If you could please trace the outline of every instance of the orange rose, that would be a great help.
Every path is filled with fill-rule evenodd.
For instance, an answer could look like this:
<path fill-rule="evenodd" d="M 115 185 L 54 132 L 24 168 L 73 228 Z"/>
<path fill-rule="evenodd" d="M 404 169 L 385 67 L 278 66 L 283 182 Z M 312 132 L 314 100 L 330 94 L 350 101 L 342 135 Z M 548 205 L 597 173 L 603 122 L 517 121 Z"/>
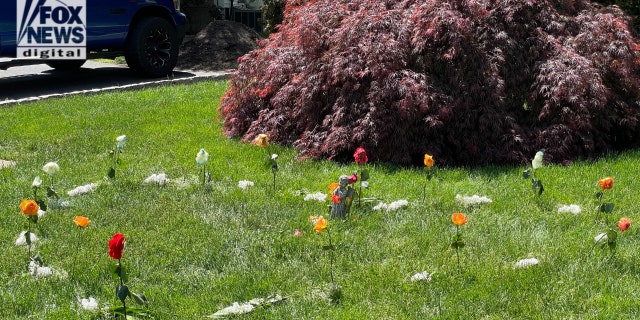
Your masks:
<path fill-rule="evenodd" d="M 621 232 L 623 232 L 627 230 L 630 226 L 631 222 L 628 218 L 621 218 L 618 223 L 619 228 Z"/>
<path fill-rule="evenodd" d="M 605 190 L 612 189 L 614 180 L 612 177 L 609 177 L 599 180 L 598 181 L 599 184 L 603 190 Z"/>
<path fill-rule="evenodd" d="M 461 226 L 467 223 L 467 216 L 461 213 L 453 213 L 452 215 L 452 219 L 453 223 L 457 226 Z"/>
<path fill-rule="evenodd" d="M 424 157 L 424 165 L 427 167 L 432 167 L 434 164 L 434 160 L 432 156 L 428 154 L 425 154 Z"/>
<path fill-rule="evenodd" d="M 29 200 L 23 199 L 20 204 L 20 207 L 23 214 L 30 216 L 34 216 L 38 214 L 39 207 L 37 203 L 33 200 Z"/>
<path fill-rule="evenodd" d="M 85 228 L 89 225 L 90 221 L 87 217 L 81 216 L 76 216 L 74 220 L 74 222 L 78 227 Z"/>
<path fill-rule="evenodd" d="M 333 194 L 334 190 L 338 188 L 339 187 L 339 183 L 333 182 L 334 183 L 330 183 L 328 187 L 329 189 L 329 194 Z"/>
<path fill-rule="evenodd" d="M 253 143 L 254 144 L 260 147 L 267 147 L 269 143 L 269 139 L 267 135 L 265 134 L 260 134 L 254 138 Z"/>
<path fill-rule="evenodd" d="M 316 233 L 320 233 L 326 229 L 328 225 L 328 223 L 326 219 L 324 217 L 320 216 L 317 220 L 314 225 L 314 229 Z"/>

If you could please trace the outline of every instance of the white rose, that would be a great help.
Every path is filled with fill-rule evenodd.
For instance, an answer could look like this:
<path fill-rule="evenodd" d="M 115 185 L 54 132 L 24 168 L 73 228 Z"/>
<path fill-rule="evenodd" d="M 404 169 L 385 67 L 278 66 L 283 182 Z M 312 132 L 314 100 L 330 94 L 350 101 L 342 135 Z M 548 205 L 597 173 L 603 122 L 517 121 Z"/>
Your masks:
<path fill-rule="evenodd" d="M 55 162 L 50 162 L 46 164 L 42 167 L 43 171 L 50 175 L 55 175 L 59 170 L 60 169 L 58 164 Z"/>
<path fill-rule="evenodd" d="M 208 157 L 209 155 L 205 150 L 203 147 L 198 153 L 196 157 L 196 161 L 198 165 L 204 165 L 208 161 Z"/>
<path fill-rule="evenodd" d="M 276 160 L 278 158 L 278 154 L 272 154 L 271 156 L 271 160 Z"/>
<path fill-rule="evenodd" d="M 538 169 L 542 167 L 543 165 L 543 153 L 542 151 L 538 151 L 532 161 L 532 165 L 533 169 Z"/>
<path fill-rule="evenodd" d="M 32 187 L 35 188 L 37 188 L 41 186 L 42 185 L 42 181 L 40 177 L 38 176 L 36 176 L 32 183 Z"/>
<path fill-rule="evenodd" d="M 127 141 L 127 139 L 126 135 L 120 135 L 122 136 L 118 136 L 116 139 L 117 148 L 120 150 L 122 150 L 124 147 Z"/>
<path fill-rule="evenodd" d="M 597 243 L 604 243 L 608 242 L 608 237 L 606 233 L 601 233 L 594 237 L 594 241 Z"/>

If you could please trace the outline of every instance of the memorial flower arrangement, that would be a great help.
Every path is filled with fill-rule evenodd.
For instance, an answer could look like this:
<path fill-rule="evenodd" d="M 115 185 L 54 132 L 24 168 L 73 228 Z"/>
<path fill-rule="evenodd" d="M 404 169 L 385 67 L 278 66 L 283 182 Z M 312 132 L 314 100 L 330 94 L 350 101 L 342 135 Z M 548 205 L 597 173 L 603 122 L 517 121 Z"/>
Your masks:
<path fill-rule="evenodd" d="M 116 138 L 116 147 L 109 152 L 113 155 L 112 164 L 108 172 L 108 177 L 114 179 L 115 179 L 116 175 L 116 168 L 123 165 L 124 163 L 119 156 L 124 150 L 127 140 L 127 135 L 121 135 Z"/>
<path fill-rule="evenodd" d="M 615 254 L 617 248 L 619 233 L 623 233 L 628 230 L 631 225 L 631 220 L 625 217 L 623 217 L 616 223 L 608 228 L 605 232 L 601 233 L 594 237 L 595 244 L 594 247 L 599 245 L 604 247 L 605 245 L 608 249 L 612 256 Z"/>
<path fill-rule="evenodd" d="M 424 160 L 423 160 L 425 167 L 425 183 L 423 187 L 423 202 L 425 201 L 426 197 L 426 188 L 429 181 L 431 180 L 432 176 L 432 166 L 433 168 L 435 162 L 433 156 L 429 155 L 430 154 L 425 154 L 424 156 Z"/>
<path fill-rule="evenodd" d="M 538 151 L 535 155 L 534 159 L 532 161 L 532 166 L 528 169 L 523 172 L 523 178 L 527 179 L 531 178 L 532 184 L 532 188 L 533 192 L 539 196 L 543 193 L 544 189 L 541 179 L 540 181 L 536 176 L 536 170 L 541 168 L 543 165 L 543 157 L 544 153 L 542 151 Z"/>
<path fill-rule="evenodd" d="M 272 172 L 273 176 L 273 185 L 274 191 L 276 188 L 276 175 L 279 168 L 278 167 L 277 158 L 279 157 L 278 154 L 269 152 L 269 148 L 270 144 L 269 141 L 269 137 L 265 134 L 258 134 L 251 143 L 264 149 L 267 154 L 268 158 L 268 162 Z"/>
<path fill-rule="evenodd" d="M 20 207 L 22 214 L 26 217 L 28 222 L 28 227 L 27 231 L 22 234 L 23 237 L 28 248 L 28 256 L 30 261 L 33 259 L 31 251 L 32 240 L 31 225 L 33 224 L 37 224 L 38 220 L 38 213 L 39 207 L 37 203 L 33 200 L 23 199 L 20 203 Z"/>
<path fill-rule="evenodd" d="M 203 148 L 201 148 L 199 152 L 197 154 L 195 159 L 199 170 L 197 175 L 202 176 L 202 183 L 204 186 L 207 182 L 211 181 L 211 176 L 209 172 L 207 172 L 206 168 L 206 164 L 208 161 L 209 153 Z"/>
<path fill-rule="evenodd" d="M 360 181 L 358 193 L 358 205 L 361 205 L 362 199 L 362 188 L 368 188 L 369 184 L 369 172 L 366 167 L 369 160 L 366 152 L 363 147 L 358 147 L 353 154 L 354 160 L 358 166 Z M 349 184 L 353 184 L 358 181 L 358 172 L 352 174 L 349 180 Z"/>
<path fill-rule="evenodd" d="M 115 314 L 124 316 L 125 320 L 128 315 L 139 317 L 151 317 L 150 313 L 147 310 L 127 307 L 126 300 L 127 297 L 131 297 L 139 304 L 144 306 L 148 305 L 148 301 L 142 293 L 135 293 L 131 292 L 126 284 L 128 277 L 122 262 L 123 251 L 124 251 L 126 241 L 125 236 L 118 232 L 111 238 L 108 244 L 108 253 L 111 258 L 118 261 L 117 262 L 112 269 L 112 274 L 118 281 L 116 288 L 116 297 L 121 301 L 122 305 L 121 307 L 112 307 L 109 311 Z"/>
<path fill-rule="evenodd" d="M 614 179 L 611 177 L 608 177 L 598 180 L 598 183 L 601 188 L 601 190 L 596 193 L 596 198 L 599 202 L 597 209 L 596 220 L 599 218 L 600 212 L 604 212 L 605 222 L 606 224 L 608 219 L 608 214 L 612 213 L 615 206 L 612 202 L 604 202 L 603 197 L 604 199 L 604 192 L 610 193 L 613 187 Z"/>
<path fill-rule="evenodd" d="M 450 246 L 456 250 L 456 254 L 458 269 L 460 270 L 461 267 L 460 262 L 459 250 L 465 246 L 465 244 L 462 238 L 462 234 L 460 232 L 460 227 L 467 223 L 467 218 L 465 214 L 461 213 L 453 213 L 451 217 L 452 221 L 456 228 L 456 233 Z"/>
<path fill-rule="evenodd" d="M 342 295 L 341 287 L 335 283 L 334 275 L 333 270 L 334 251 L 334 247 L 332 243 L 331 236 L 328 227 L 328 223 L 327 219 L 322 216 L 310 216 L 309 219 L 313 226 L 314 231 L 319 235 L 326 231 L 328 241 L 328 245 L 322 248 L 329 251 L 330 261 L 330 276 L 331 282 L 328 295 L 331 302 L 336 303 L 340 302 Z"/>
<path fill-rule="evenodd" d="M 55 162 L 48 162 L 43 166 L 42 170 L 49 175 L 50 179 L 50 183 L 48 187 L 47 188 L 47 195 L 49 198 L 53 198 L 57 199 L 58 195 L 55 190 L 54 183 L 54 178 L 60 169 L 59 165 Z M 35 179 L 34 182 L 36 182 Z"/>

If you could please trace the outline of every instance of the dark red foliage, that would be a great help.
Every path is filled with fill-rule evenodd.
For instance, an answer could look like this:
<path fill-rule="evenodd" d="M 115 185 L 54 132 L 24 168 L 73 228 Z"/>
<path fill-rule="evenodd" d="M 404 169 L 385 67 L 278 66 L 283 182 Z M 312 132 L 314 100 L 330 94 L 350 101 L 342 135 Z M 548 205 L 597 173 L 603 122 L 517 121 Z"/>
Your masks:
<path fill-rule="evenodd" d="M 640 145 L 640 41 L 632 35 L 629 18 L 618 8 L 597 6 L 589 1 L 495 0 L 438 1 L 434 0 L 291 0 L 286 3 L 284 24 L 255 50 L 239 59 L 240 65 L 220 106 L 227 136 L 241 136 L 246 142 L 260 133 L 267 133 L 272 141 L 297 147 L 302 157 L 325 158 L 348 161 L 356 147 L 364 146 L 370 159 L 405 164 L 421 164 L 424 153 L 429 153 L 442 165 L 527 164 L 538 150 L 545 150 L 545 161 L 561 162 L 577 158 L 594 157 L 608 151 L 636 147 Z"/>

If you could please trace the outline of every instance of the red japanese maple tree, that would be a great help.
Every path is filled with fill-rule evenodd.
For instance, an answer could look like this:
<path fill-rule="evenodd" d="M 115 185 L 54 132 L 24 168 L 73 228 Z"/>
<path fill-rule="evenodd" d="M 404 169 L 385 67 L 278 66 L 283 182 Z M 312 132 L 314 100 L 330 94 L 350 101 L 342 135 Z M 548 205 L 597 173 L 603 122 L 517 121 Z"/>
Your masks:
<path fill-rule="evenodd" d="M 630 26 L 631 20 L 616 6 L 605 7 L 587 1 L 501 0 L 465 0 L 449 1 L 427 0 L 288 0 L 280 30 L 259 43 L 259 48 L 240 58 L 239 69 L 231 76 L 231 85 L 220 105 L 225 134 L 249 140 L 262 132 L 281 144 L 296 146 L 302 157 L 348 160 L 356 147 L 363 146 L 371 159 L 402 164 L 420 164 L 424 154 L 429 153 L 441 163 L 451 165 L 517 164 L 528 162 L 538 150 L 545 150 L 545 160 L 557 162 L 600 155 L 608 151 L 640 146 L 640 41 Z"/>

